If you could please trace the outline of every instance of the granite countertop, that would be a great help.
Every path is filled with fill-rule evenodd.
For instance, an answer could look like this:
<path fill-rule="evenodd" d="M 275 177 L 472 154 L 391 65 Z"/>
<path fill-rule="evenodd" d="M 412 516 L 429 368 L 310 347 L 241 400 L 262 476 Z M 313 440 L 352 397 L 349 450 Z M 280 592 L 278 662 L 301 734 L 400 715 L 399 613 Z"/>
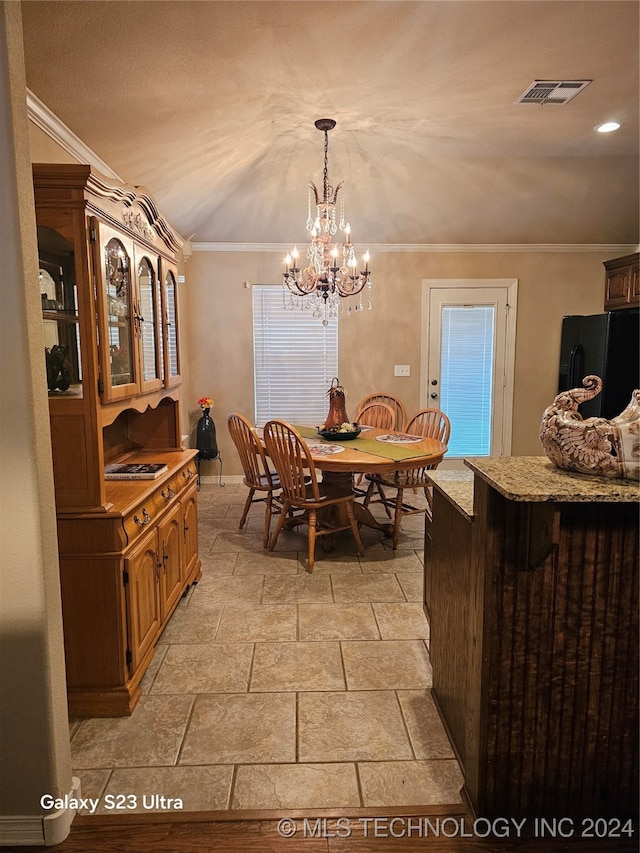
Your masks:
<path fill-rule="evenodd" d="M 526 502 L 550 501 L 562 502 L 640 502 L 640 483 L 636 480 L 611 478 L 568 471 L 555 467 L 546 456 L 526 457 L 509 457 L 477 457 L 464 459 L 465 464 L 478 476 L 486 481 L 507 499 Z"/>
<path fill-rule="evenodd" d="M 436 470 L 429 473 L 429 478 L 437 488 L 451 504 L 469 519 L 473 519 L 473 472 L 464 470 L 457 471 L 449 470 Z"/>

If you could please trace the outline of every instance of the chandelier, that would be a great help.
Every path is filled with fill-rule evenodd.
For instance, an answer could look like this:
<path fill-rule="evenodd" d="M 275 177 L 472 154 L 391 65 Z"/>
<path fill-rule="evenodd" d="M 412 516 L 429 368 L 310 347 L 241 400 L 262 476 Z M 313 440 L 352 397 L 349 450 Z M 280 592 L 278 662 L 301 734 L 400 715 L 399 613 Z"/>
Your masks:
<path fill-rule="evenodd" d="M 332 119 L 320 119 L 315 122 L 315 127 L 324 133 L 324 165 L 322 195 L 313 182 L 308 183 L 308 214 L 306 228 L 312 238 L 306 249 L 307 265 L 302 268 L 297 245 L 285 259 L 284 288 L 284 307 L 312 310 L 314 317 L 321 318 L 324 325 L 337 316 L 341 298 L 356 297 L 355 306 L 349 299 L 347 312 L 363 310 L 362 291 L 368 286 L 368 297 L 367 308 L 371 309 L 371 284 L 369 266 L 369 251 L 362 258 L 363 269 L 359 270 L 354 247 L 351 241 L 351 229 L 344 216 L 344 199 L 340 198 L 340 207 L 338 212 L 338 195 L 344 183 L 340 183 L 334 188 L 328 181 L 328 133 L 337 123 Z M 344 241 L 336 237 L 338 230 L 344 231 Z M 315 217 L 312 202 L 312 194 L 315 202 Z"/>

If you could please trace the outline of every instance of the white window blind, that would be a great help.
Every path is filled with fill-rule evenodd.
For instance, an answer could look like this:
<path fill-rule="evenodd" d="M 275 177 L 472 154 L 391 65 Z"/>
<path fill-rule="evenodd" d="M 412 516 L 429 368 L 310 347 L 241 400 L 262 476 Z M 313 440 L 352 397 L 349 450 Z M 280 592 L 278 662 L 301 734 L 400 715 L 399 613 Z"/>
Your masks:
<path fill-rule="evenodd" d="M 160 377 L 157 360 L 156 336 L 157 332 L 157 312 L 156 299 L 157 289 L 153 274 L 146 262 L 146 269 L 141 265 L 146 275 L 139 274 L 139 287 L 140 313 L 144 320 L 140 325 L 142 349 L 143 380 L 148 381 Z"/>
<path fill-rule="evenodd" d="M 176 283 L 173 275 L 170 270 L 165 277 L 166 304 L 167 340 L 169 376 L 172 377 L 179 375 L 177 339 L 176 310 L 177 299 L 176 288 Z"/>
<path fill-rule="evenodd" d="M 449 417 L 451 424 L 451 435 L 449 443 L 447 457 L 478 456 L 490 456 L 491 448 L 492 401 L 494 362 L 494 336 L 495 308 L 491 305 L 476 306 L 443 306 L 441 324 L 441 408 Z"/>
<path fill-rule="evenodd" d="M 327 394 L 332 379 L 338 375 L 338 323 L 334 318 L 326 327 L 308 311 L 284 309 L 283 304 L 282 289 L 271 285 L 254 285 L 252 289 L 253 309 L 255 424 L 261 426 L 269 420 L 275 418 L 301 425 L 315 425 L 323 423 L 326 418 L 329 404 Z"/>

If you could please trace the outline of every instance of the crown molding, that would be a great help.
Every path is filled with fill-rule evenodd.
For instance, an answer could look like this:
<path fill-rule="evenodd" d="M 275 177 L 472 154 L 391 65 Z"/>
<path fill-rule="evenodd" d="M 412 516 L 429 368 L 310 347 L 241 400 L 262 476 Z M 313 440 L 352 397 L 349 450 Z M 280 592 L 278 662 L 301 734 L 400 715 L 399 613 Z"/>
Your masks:
<path fill-rule="evenodd" d="M 27 108 L 28 118 L 69 154 L 80 163 L 90 165 L 99 171 L 103 176 L 115 179 L 124 183 L 123 179 L 58 118 L 34 93 L 27 89 Z"/>
<path fill-rule="evenodd" d="M 631 244 L 370 244 L 368 248 L 373 253 L 533 253 L 565 253 L 594 252 L 623 255 L 638 252 L 638 246 Z M 246 252 L 287 253 L 290 249 L 289 245 L 277 243 L 233 243 L 211 242 L 191 242 L 191 252 L 217 253 L 222 252 Z"/>

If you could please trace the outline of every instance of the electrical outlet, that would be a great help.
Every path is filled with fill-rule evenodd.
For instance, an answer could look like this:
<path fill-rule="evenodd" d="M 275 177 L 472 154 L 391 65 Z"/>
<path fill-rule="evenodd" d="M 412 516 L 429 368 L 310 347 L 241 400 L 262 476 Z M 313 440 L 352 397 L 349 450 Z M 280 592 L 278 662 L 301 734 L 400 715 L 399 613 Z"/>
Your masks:
<path fill-rule="evenodd" d="M 406 377 L 410 376 L 410 365 L 394 365 L 394 376 L 398 377 Z"/>

